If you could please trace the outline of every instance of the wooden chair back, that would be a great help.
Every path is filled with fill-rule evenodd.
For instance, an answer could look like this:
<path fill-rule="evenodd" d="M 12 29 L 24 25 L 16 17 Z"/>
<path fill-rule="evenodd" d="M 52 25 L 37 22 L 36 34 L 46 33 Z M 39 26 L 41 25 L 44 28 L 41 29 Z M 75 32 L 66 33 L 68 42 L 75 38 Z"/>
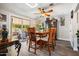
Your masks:
<path fill-rule="evenodd" d="M 35 30 L 34 26 L 33 28 L 28 28 L 28 31 L 29 39 L 33 41 L 34 40 L 36 40 Z"/>
<path fill-rule="evenodd" d="M 49 44 L 53 44 L 54 40 L 55 42 L 56 32 L 56 28 L 50 28 L 49 31 L 48 43 Z"/>
<path fill-rule="evenodd" d="M 28 50 L 29 52 L 31 47 L 32 48 L 34 49 L 34 54 L 36 54 L 36 41 L 36 37 L 35 28 L 28 28 L 28 32 L 29 38 L 30 39 L 29 42 L 29 46 Z M 35 48 L 32 47 L 32 45 L 34 42 L 35 44 L 34 43 Z"/>

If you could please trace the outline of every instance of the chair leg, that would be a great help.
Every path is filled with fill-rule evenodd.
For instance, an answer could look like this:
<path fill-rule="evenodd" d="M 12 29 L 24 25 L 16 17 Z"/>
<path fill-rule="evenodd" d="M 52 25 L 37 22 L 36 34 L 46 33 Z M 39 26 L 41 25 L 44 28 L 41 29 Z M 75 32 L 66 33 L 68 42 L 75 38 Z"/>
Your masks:
<path fill-rule="evenodd" d="M 36 54 L 36 48 L 37 50 L 36 44 L 37 44 L 35 40 L 35 49 L 34 53 Z"/>
<path fill-rule="evenodd" d="M 56 46 L 56 39 L 54 42 L 54 46 Z"/>
<path fill-rule="evenodd" d="M 55 46 L 53 45 L 52 49 L 53 48 L 52 50 L 54 51 L 55 50 Z"/>
<path fill-rule="evenodd" d="M 49 57 L 50 55 L 51 57 L 51 46 L 48 46 Z"/>
<path fill-rule="evenodd" d="M 55 50 L 56 42 L 55 40 L 53 43 L 53 50 Z"/>
<path fill-rule="evenodd" d="M 29 42 L 29 46 L 28 51 L 30 51 L 31 46 L 32 42 L 30 40 Z"/>

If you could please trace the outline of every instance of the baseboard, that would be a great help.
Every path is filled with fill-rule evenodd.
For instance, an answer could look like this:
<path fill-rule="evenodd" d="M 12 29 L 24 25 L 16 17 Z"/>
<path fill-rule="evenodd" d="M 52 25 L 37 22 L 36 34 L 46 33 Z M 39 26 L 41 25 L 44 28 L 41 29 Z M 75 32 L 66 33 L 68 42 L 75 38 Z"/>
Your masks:
<path fill-rule="evenodd" d="M 74 51 L 78 51 L 78 48 L 73 48 Z"/>
<path fill-rule="evenodd" d="M 70 39 L 58 38 L 57 39 L 59 40 L 70 41 Z"/>

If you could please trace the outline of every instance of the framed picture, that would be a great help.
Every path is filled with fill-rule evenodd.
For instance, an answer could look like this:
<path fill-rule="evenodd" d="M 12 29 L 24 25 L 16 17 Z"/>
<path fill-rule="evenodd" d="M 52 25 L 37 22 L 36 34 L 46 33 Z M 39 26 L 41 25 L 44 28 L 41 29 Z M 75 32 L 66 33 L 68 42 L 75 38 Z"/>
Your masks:
<path fill-rule="evenodd" d="M 65 25 L 65 17 L 60 17 L 60 25 L 63 26 Z"/>
<path fill-rule="evenodd" d="M 0 22 L 5 22 L 6 20 L 6 15 L 0 13 Z"/>

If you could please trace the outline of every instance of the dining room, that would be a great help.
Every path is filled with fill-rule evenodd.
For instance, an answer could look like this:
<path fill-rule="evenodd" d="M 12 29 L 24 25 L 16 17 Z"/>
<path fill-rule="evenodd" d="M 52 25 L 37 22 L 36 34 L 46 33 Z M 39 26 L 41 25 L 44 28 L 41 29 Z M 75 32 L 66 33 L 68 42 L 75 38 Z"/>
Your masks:
<path fill-rule="evenodd" d="M 78 17 L 78 5 L 79 7 L 78 3 L 0 3 L 0 54 L 1 52 L 0 56 L 2 54 L 6 54 L 6 56 L 79 56 L 78 44 L 76 34 L 77 28 L 76 24 L 77 26 L 77 20 L 76 20 Z M 6 28 L 8 32 L 8 36 L 6 41 L 4 42 L 2 42 L 2 38 L 1 33 L 2 33 L 2 29 L 3 29 Z M 7 48 L 6 50 L 4 49 Z M 6 45 L 8 46 L 5 46 Z M 4 51 L 6 52 L 3 52 Z"/>

